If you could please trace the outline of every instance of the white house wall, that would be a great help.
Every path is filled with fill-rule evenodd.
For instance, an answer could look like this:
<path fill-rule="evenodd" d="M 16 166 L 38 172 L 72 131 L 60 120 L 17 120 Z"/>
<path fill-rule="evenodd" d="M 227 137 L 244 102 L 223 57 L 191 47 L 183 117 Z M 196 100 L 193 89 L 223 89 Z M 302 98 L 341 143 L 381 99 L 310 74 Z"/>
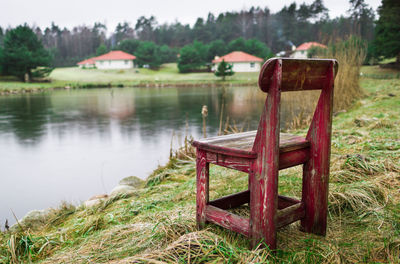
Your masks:
<path fill-rule="evenodd" d="M 90 64 L 86 63 L 87 64 L 81 64 L 80 63 L 79 68 L 93 68 L 96 66 L 94 64 Z"/>
<path fill-rule="evenodd" d="M 232 63 L 228 63 L 233 65 L 233 67 L 232 68 L 234 72 L 259 72 L 261 67 L 261 63 L 257 62 L 252 62 L 254 63 L 248 62 L 236 62 Z M 217 67 L 218 69 L 218 64 L 217 64 L 212 67 L 212 71 L 216 71 Z"/>
<path fill-rule="evenodd" d="M 127 69 L 135 67 L 132 60 L 98 60 L 100 61 L 96 61 L 95 64 L 98 69 Z"/>

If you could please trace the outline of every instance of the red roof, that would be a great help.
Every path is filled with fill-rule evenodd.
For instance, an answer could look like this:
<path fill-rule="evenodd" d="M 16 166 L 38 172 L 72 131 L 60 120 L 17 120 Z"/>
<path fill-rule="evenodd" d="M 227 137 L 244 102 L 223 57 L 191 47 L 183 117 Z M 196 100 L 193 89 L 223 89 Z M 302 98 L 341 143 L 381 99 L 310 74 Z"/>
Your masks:
<path fill-rule="evenodd" d="M 79 65 L 94 64 L 95 64 L 95 60 L 94 62 L 93 58 L 88 58 L 90 59 L 87 59 L 77 63 Z"/>
<path fill-rule="evenodd" d="M 263 59 L 249 54 L 241 51 L 235 51 L 233 52 L 232 52 L 223 56 L 213 60 L 212 63 L 217 63 L 222 62 L 222 60 L 229 63 L 236 62 L 261 62 L 265 61 Z"/>
<path fill-rule="evenodd" d="M 111 51 L 107 53 L 97 57 L 91 58 L 96 61 L 101 60 L 133 60 L 137 58 L 135 56 L 125 52 L 117 50 L 118 51 Z"/>
<path fill-rule="evenodd" d="M 296 50 L 307 50 L 314 46 L 323 48 L 327 48 L 328 47 L 324 45 L 316 42 L 307 42 L 305 43 L 304 43 L 297 47 Z"/>

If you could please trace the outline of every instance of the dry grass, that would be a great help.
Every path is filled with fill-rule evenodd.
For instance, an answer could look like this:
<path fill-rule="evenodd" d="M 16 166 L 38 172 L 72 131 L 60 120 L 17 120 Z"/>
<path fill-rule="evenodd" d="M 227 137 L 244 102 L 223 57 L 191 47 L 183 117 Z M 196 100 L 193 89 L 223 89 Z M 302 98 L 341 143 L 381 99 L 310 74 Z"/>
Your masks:
<path fill-rule="evenodd" d="M 360 74 L 360 69 L 366 57 L 367 43 L 358 38 L 351 35 L 347 40 L 341 41 L 336 41 L 329 45 L 327 52 L 323 56 L 327 58 L 335 58 L 339 63 L 339 69 L 335 81 L 334 110 L 337 111 L 348 108 L 351 104 L 363 94 L 359 84 Z"/>

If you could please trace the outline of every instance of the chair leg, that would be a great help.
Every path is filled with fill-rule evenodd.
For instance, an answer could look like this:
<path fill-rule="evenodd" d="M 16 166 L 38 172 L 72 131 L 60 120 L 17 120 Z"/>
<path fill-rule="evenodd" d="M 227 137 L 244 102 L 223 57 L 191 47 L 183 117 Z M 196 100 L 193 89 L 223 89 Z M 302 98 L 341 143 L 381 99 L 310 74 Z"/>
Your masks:
<path fill-rule="evenodd" d="M 198 230 L 204 228 L 206 223 L 206 215 L 205 210 L 207 205 L 209 201 L 209 164 L 206 160 L 206 151 L 199 149 L 197 149 L 196 169 L 197 175 L 196 183 L 197 187 L 196 202 L 196 217 Z"/>
<path fill-rule="evenodd" d="M 250 173 L 250 216 L 250 237 L 251 247 L 255 248 L 260 242 L 264 243 L 272 250 L 276 249 L 277 244 L 276 239 L 277 234 L 276 223 L 277 204 L 278 200 L 277 183 L 278 174 L 274 171 L 269 171 L 266 175 L 265 179 L 254 173 Z"/>
<path fill-rule="evenodd" d="M 322 165 L 318 166 L 315 165 L 315 161 L 311 160 L 303 165 L 303 180 L 302 201 L 305 206 L 305 217 L 301 221 L 301 230 L 306 232 L 324 236 L 326 234 L 327 220 L 328 193 L 329 171 L 329 160 Z"/>

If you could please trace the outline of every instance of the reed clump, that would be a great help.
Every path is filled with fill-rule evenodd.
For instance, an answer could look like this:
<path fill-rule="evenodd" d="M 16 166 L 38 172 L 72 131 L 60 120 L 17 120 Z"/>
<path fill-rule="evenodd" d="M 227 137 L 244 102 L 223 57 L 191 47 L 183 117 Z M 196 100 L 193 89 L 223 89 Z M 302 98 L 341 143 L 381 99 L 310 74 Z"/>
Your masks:
<path fill-rule="evenodd" d="M 335 81 L 334 107 L 334 111 L 346 109 L 357 99 L 364 94 L 363 93 L 359 84 L 361 66 L 365 60 L 367 48 L 367 43 L 363 40 L 355 36 L 351 36 L 346 39 L 333 41 L 329 44 L 327 49 L 317 49 L 317 56 L 321 58 L 335 58 L 339 63 L 339 69 Z"/>

